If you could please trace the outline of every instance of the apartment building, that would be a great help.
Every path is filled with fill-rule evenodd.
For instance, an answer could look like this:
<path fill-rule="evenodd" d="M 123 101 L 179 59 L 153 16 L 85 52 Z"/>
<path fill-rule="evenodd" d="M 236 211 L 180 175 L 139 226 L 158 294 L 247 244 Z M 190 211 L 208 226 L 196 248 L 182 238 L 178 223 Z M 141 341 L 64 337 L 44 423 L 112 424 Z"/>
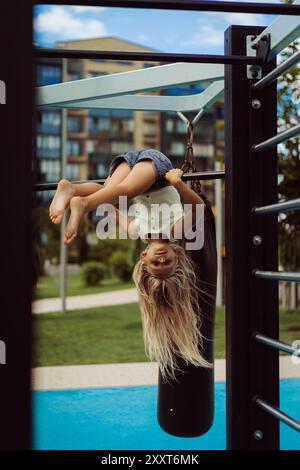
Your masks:
<path fill-rule="evenodd" d="M 187 134 L 186 124 L 174 113 L 145 112 L 126 110 L 94 109 L 67 109 L 67 164 L 65 176 L 71 180 L 100 178 L 107 175 L 109 164 L 113 157 L 126 150 L 150 147 L 159 149 L 168 155 L 175 167 L 180 167 L 184 157 Z M 57 181 L 61 176 L 61 110 L 52 108 L 36 111 L 36 179 L 40 181 Z M 212 170 L 215 157 L 222 155 L 224 146 L 223 124 L 223 105 L 221 101 L 203 116 L 195 128 L 194 141 L 194 151 L 197 169 L 201 171 Z M 98 59 L 67 59 L 67 80 L 75 80 L 151 67 L 160 63 L 119 60 L 115 61 Z M 55 46 L 66 49 L 149 52 L 154 50 L 149 48 L 114 37 L 105 37 L 59 42 Z M 62 81 L 62 59 L 52 59 L 40 58 L 37 63 L 36 76 L 38 86 L 54 84 Z M 146 92 L 149 94 L 178 95 L 200 93 L 203 86 L 197 84 L 187 85 Z M 213 196 L 213 182 L 207 182 L 204 186 L 209 195 Z M 187 117 L 192 118 L 194 113 L 186 113 Z"/>

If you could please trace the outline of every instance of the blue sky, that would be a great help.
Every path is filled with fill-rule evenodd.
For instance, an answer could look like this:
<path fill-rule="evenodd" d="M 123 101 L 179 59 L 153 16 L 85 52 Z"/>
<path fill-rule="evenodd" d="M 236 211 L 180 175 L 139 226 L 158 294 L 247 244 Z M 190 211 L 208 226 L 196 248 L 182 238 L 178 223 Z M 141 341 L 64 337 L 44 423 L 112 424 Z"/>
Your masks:
<path fill-rule="evenodd" d="M 34 40 L 44 47 L 53 47 L 56 41 L 83 39 L 107 36 L 113 36 L 164 52 L 200 53 L 223 53 L 224 31 L 230 24 L 251 25 L 259 25 L 266 26 L 273 21 L 274 16 L 268 15 L 227 13 L 167 11 L 97 7 L 53 5 L 49 6 L 36 6 L 34 14 Z M 272 3 L 280 3 L 279 0 L 273 0 Z"/>

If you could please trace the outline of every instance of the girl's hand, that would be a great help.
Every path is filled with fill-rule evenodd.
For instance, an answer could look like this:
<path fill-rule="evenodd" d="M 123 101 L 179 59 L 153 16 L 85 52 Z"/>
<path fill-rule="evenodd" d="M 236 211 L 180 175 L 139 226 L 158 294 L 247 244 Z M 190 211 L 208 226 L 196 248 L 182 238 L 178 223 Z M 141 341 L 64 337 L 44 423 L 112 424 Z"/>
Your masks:
<path fill-rule="evenodd" d="M 165 174 L 165 178 L 170 184 L 174 186 L 180 182 L 181 182 L 181 178 L 183 174 L 183 171 L 180 169 L 172 169 Z"/>

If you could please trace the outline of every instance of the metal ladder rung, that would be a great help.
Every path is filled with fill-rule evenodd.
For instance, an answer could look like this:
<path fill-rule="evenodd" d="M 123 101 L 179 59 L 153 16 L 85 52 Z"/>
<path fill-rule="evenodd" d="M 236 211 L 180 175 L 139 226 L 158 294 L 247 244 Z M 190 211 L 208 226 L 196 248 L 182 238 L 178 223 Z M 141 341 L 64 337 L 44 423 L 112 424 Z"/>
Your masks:
<path fill-rule="evenodd" d="M 300 346 L 298 347 L 292 345 L 266 336 L 259 333 L 254 333 L 254 338 L 256 341 L 271 347 L 278 350 L 285 352 L 289 354 L 295 354 L 295 353 L 300 356 Z"/>
<path fill-rule="evenodd" d="M 288 415 L 284 412 L 278 408 L 272 405 L 265 401 L 261 398 L 257 396 L 253 398 L 254 402 L 262 409 L 276 418 L 289 426 L 299 432 L 300 432 L 300 421 Z"/>

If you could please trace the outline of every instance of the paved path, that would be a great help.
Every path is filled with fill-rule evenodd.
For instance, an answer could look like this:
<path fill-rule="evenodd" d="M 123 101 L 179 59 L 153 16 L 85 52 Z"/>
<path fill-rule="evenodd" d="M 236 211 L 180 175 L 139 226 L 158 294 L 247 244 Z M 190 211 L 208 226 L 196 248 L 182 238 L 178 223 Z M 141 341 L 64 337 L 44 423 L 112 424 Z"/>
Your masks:
<path fill-rule="evenodd" d="M 32 385 L 34 390 L 70 389 L 74 389 L 100 387 L 116 387 L 146 385 L 156 385 L 158 377 L 158 365 L 154 362 L 147 362 L 145 363 L 128 363 L 112 364 L 90 365 L 44 367 L 32 368 Z M 224 380 L 225 361 L 217 360 L 215 370 L 216 380 Z"/>
<path fill-rule="evenodd" d="M 75 389 L 99 387 L 116 387 L 146 385 L 157 385 L 158 369 L 157 363 L 132 363 L 112 364 L 90 365 L 42 367 L 32 369 L 32 390 L 52 390 Z M 293 378 L 300 377 L 300 366 L 293 363 L 290 356 L 280 357 L 280 378 Z M 215 361 L 215 381 L 225 381 L 225 359 L 219 359 Z"/>
<path fill-rule="evenodd" d="M 136 302 L 138 301 L 138 296 L 137 291 L 134 287 L 129 289 L 126 289 L 96 294 L 82 295 L 66 297 L 66 305 L 68 310 L 82 309 L 96 307 L 125 304 Z M 44 313 L 61 311 L 61 298 L 49 298 L 33 301 L 32 308 L 33 313 L 40 314 Z"/>

